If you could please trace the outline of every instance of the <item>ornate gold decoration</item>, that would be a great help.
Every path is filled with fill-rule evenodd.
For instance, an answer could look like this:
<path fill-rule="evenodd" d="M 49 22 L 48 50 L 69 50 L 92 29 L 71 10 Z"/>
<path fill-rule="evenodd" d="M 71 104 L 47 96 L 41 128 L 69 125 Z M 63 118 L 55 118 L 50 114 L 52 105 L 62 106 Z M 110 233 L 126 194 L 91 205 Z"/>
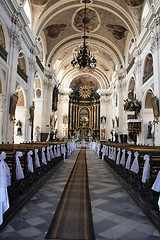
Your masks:
<path fill-rule="evenodd" d="M 84 98 L 85 99 L 90 97 L 92 92 L 91 93 L 91 88 L 90 87 L 85 85 L 85 86 L 80 87 L 79 92 L 80 97 Z"/>

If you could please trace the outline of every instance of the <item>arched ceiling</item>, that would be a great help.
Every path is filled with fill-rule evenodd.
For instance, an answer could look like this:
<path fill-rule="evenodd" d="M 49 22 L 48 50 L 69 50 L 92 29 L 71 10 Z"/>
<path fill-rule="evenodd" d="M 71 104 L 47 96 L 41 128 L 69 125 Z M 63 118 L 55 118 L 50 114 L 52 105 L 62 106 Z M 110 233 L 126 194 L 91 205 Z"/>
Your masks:
<path fill-rule="evenodd" d="M 108 88 L 114 71 L 125 68 L 125 54 L 126 44 L 130 44 L 126 36 L 130 36 L 130 40 L 134 41 L 138 36 L 140 29 L 140 20 L 143 4 L 146 0 L 67 0 L 30 0 L 30 2 L 32 13 L 32 29 L 35 35 L 40 36 L 43 43 L 43 56 L 45 56 L 45 65 L 55 69 L 59 80 L 63 85 L 68 87 L 77 81 L 76 76 L 80 79 L 84 76 L 84 71 L 80 72 L 77 68 L 73 70 L 73 68 L 70 63 L 73 57 L 73 52 L 76 52 L 82 46 L 83 26 L 82 20 L 84 16 L 84 5 L 85 1 L 87 6 L 87 16 L 89 19 L 89 23 L 87 23 L 87 34 L 89 37 L 87 40 L 87 47 L 95 54 L 97 61 L 96 71 L 88 73 L 100 83 L 98 88 Z"/>

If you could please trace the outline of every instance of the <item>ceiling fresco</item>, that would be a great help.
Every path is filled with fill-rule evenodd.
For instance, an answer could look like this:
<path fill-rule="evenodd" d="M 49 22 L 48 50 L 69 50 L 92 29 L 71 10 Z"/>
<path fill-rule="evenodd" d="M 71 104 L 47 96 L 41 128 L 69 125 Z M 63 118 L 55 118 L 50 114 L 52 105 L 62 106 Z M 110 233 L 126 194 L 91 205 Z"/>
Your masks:
<path fill-rule="evenodd" d="M 32 16 L 32 22 L 31 27 L 34 34 L 41 37 L 43 43 L 41 45 L 43 49 L 42 62 L 44 63 L 44 67 L 49 65 L 52 71 L 54 69 L 61 83 L 65 80 L 61 79 L 66 77 L 67 87 L 69 84 L 69 79 L 73 79 L 70 85 L 71 88 L 75 88 L 86 84 L 95 89 L 98 89 L 104 85 L 106 89 L 108 85 L 108 81 L 111 81 L 114 71 L 123 67 L 128 68 L 125 66 L 126 56 L 127 43 L 129 45 L 132 40 L 136 39 L 140 33 L 141 23 L 141 16 L 145 0 L 97 0 L 33 0 L 29 0 L 31 6 Z M 86 1 L 86 15 L 87 19 L 86 28 L 87 36 L 89 37 L 86 41 L 87 48 L 93 53 L 94 53 L 97 61 L 96 71 L 90 70 L 89 74 L 87 75 L 88 68 L 82 71 L 77 68 L 73 69 L 71 65 L 71 61 L 73 58 L 73 53 L 77 53 L 83 44 L 83 37 L 84 26 L 83 22 L 84 14 L 84 4 Z M 76 77 L 76 74 L 80 74 L 80 70 L 82 74 Z M 148 0 L 149 5 L 153 0 Z M 130 58 L 132 61 L 132 54 Z"/>
<path fill-rule="evenodd" d="M 42 5 L 46 4 L 49 0 L 31 0 L 32 3 L 36 5 Z"/>
<path fill-rule="evenodd" d="M 142 4 L 144 1 L 145 0 L 124 0 L 127 4 L 127 5 L 131 6 L 135 7 L 133 6 L 138 6 Z"/>
<path fill-rule="evenodd" d="M 96 78 L 91 76 L 92 75 L 83 74 L 82 75 L 75 77 L 72 81 L 70 85 L 70 89 L 71 88 L 74 90 L 76 90 L 86 85 L 89 87 L 90 87 L 95 90 L 99 89 L 100 85 L 99 87 L 99 83 Z"/>
<path fill-rule="evenodd" d="M 61 31 L 64 31 L 67 26 L 66 24 L 54 24 L 49 26 L 44 30 L 47 31 L 48 36 L 52 38 L 57 38 Z"/>
<path fill-rule="evenodd" d="M 93 10 L 88 8 L 86 11 L 86 14 L 88 22 L 86 24 L 86 32 L 88 32 L 88 33 L 93 31 L 98 27 L 99 23 L 98 17 L 96 12 Z M 77 30 L 82 31 L 84 30 L 84 26 L 83 19 L 85 16 L 85 11 L 86 10 L 82 9 L 80 10 L 76 13 L 76 14 L 74 18 L 73 25 Z"/>
<path fill-rule="evenodd" d="M 125 32 L 128 30 L 124 27 L 119 25 L 115 25 L 109 24 L 105 26 L 107 27 L 109 31 L 111 31 L 114 36 L 116 39 L 120 40 L 125 37 Z"/>

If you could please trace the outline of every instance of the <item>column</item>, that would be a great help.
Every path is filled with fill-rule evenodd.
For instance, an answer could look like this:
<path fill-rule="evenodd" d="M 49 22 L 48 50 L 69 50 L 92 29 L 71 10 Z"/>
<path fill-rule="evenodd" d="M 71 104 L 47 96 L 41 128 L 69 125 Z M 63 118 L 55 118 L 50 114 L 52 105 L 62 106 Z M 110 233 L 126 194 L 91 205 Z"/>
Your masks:
<path fill-rule="evenodd" d="M 159 81 L 160 75 L 160 17 L 158 16 L 155 20 L 154 22 L 151 30 L 152 30 L 151 34 L 152 34 L 151 46 L 151 50 L 153 57 L 153 63 L 154 81 L 154 92 L 157 98 L 158 99 L 160 100 L 160 79 Z M 158 146 L 160 145 L 160 116 L 157 122 L 156 120 L 155 127 L 155 145 Z M 160 101 L 159 102 L 159 110 L 160 108 Z"/>

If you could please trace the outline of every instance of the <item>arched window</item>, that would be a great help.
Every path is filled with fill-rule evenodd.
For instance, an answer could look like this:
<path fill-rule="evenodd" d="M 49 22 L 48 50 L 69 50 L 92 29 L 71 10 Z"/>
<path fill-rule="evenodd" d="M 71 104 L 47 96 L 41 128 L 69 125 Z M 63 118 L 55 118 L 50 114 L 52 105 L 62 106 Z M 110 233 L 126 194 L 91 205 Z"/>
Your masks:
<path fill-rule="evenodd" d="M 135 99 L 135 81 L 133 77 L 130 79 L 130 81 L 128 89 L 128 99 L 133 100 L 134 97 Z"/>
<path fill-rule="evenodd" d="M 6 46 L 5 35 L 2 25 L 0 25 L 0 55 L 6 62 L 7 60 L 7 56 L 8 54 L 6 50 Z"/>
<path fill-rule="evenodd" d="M 5 37 L 3 29 L 1 25 L 0 26 L 0 44 L 5 50 L 6 48 Z"/>
<path fill-rule="evenodd" d="M 26 63 L 25 58 L 23 53 L 20 53 L 18 57 L 18 64 L 21 69 L 21 71 L 22 69 L 25 74 L 26 72 Z"/>
<path fill-rule="evenodd" d="M 18 97 L 17 106 L 25 106 L 25 102 L 24 93 L 21 87 L 19 86 L 17 89 Z"/>
<path fill-rule="evenodd" d="M 153 92 L 150 90 L 149 89 L 146 95 L 145 102 L 145 109 L 152 109 L 152 102 Z"/>
<path fill-rule="evenodd" d="M 27 70 L 26 63 L 24 54 L 21 52 L 20 52 L 18 57 L 17 68 L 17 72 L 22 79 L 23 79 L 26 83 L 28 79 L 27 72 L 26 74 Z"/>
<path fill-rule="evenodd" d="M 36 76 L 34 83 L 34 98 L 41 98 L 42 96 L 42 92 L 41 81 L 39 76 Z"/>
<path fill-rule="evenodd" d="M 153 58 L 151 53 L 147 54 L 145 61 L 144 68 L 143 85 L 153 74 Z"/>

